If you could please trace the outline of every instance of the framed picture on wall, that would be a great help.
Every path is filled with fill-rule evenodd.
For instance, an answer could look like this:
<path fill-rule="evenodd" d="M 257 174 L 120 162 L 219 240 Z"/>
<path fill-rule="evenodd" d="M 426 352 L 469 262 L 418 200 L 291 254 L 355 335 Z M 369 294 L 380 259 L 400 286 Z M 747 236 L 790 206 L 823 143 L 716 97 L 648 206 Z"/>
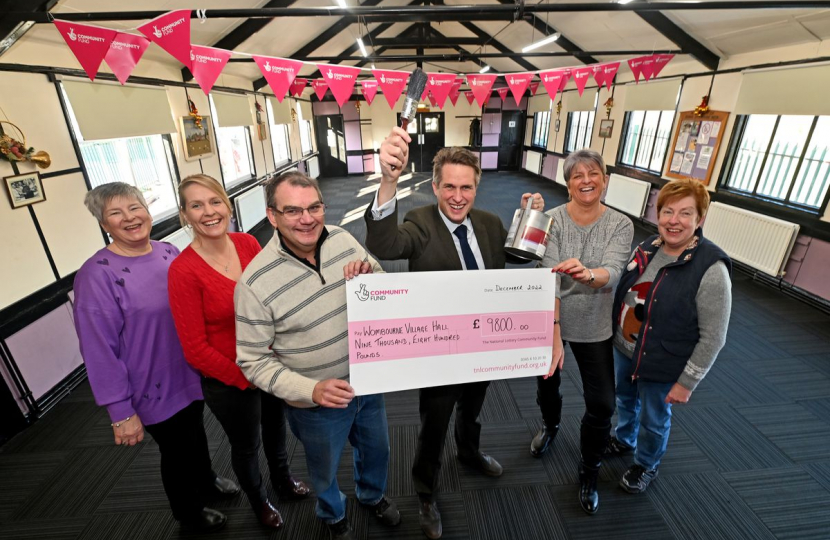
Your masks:
<path fill-rule="evenodd" d="M 613 130 L 614 120 L 608 119 L 601 119 L 600 123 L 599 136 L 601 138 L 610 138 Z"/>
<path fill-rule="evenodd" d="M 40 202 L 45 200 L 45 195 L 41 179 L 38 172 L 28 173 L 5 177 L 5 181 L 12 208 L 17 208 Z"/>
<path fill-rule="evenodd" d="M 554 131 L 558 133 L 560 130 L 560 119 L 557 118 L 555 121 L 554 126 Z"/>
<path fill-rule="evenodd" d="M 193 161 L 214 155 L 211 130 L 211 121 L 210 116 L 201 116 L 201 127 L 197 126 L 195 119 L 191 116 L 185 116 L 180 118 L 180 132 L 182 145 L 184 152 L 184 157 L 186 161 Z"/>

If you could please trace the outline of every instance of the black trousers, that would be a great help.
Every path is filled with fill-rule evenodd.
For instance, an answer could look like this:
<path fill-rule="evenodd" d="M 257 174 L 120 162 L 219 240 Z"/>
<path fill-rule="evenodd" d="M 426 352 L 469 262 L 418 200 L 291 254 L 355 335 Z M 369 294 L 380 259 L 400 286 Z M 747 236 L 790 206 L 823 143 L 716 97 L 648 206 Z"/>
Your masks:
<path fill-rule="evenodd" d="M 242 489 L 247 495 L 250 503 L 256 512 L 260 510 L 263 503 L 268 499 L 265 484 L 260 473 L 259 460 L 260 447 L 264 447 L 273 483 L 290 474 L 286 449 L 286 424 L 283 408 L 284 404 L 281 399 L 257 389 L 241 390 L 212 378 L 202 377 L 202 387 L 205 401 L 225 431 L 231 446 L 231 464 Z"/>
<path fill-rule="evenodd" d="M 146 430 L 158 444 L 161 456 L 161 473 L 163 484 L 174 518 L 180 521 L 195 518 L 204 506 L 214 489 L 213 484 L 217 475 L 212 471 L 211 462 L 203 420 L 204 402 L 198 399 L 166 420 L 152 425 L 145 425 Z"/>
<path fill-rule="evenodd" d="M 615 406 L 614 368 L 612 338 L 603 341 L 586 343 L 568 342 L 578 365 L 582 381 L 586 409 L 581 422 L 581 448 L 582 466 L 587 469 L 597 470 L 601 465 L 603 452 L 610 433 L 611 421 Z M 561 371 L 557 369 L 547 380 L 537 376 L 537 399 L 545 424 L 551 427 L 561 424 L 562 396 L 560 391 Z"/>
<path fill-rule="evenodd" d="M 420 391 L 420 402 L 419 406 L 421 425 L 415 459 L 412 469 L 412 475 L 416 491 L 421 497 L 432 498 L 436 485 L 436 479 L 441 466 L 440 459 L 444 447 L 447 430 L 454 406 L 456 409 L 455 437 L 459 456 L 471 458 L 478 453 L 481 427 L 478 418 L 484 402 L 489 381 L 419 389 Z"/>

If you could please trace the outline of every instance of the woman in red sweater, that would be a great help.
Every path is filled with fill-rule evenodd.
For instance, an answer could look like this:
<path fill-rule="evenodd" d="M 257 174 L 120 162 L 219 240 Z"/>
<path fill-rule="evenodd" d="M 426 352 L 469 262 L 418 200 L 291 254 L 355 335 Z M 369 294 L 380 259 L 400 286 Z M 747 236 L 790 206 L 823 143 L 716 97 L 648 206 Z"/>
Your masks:
<path fill-rule="evenodd" d="M 261 248 L 253 236 L 243 233 L 228 233 L 232 212 L 230 202 L 220 183 L 207 175 L 191 175 L 179 184 L 180 216 L 183 225 L 192 227 L 193 242 L 171 263 L 168 275 L 168 289 L 172 313 L 187 362 L 202 374 L 201 382 L 205 401 L 222 426 L 230 441 L 232 467 L 258 518 L 263 525 L 276 529 L 283 525 L 282 516 L 269 500 L 259 467 L 259 451 L 262 441 L 269 466 L 272 484 L 282 498 L 302 498 L 309 494 L 308 486 L 291 476 L 285 445 L 286 431 L 282 400 L 251 385 L 236 364 L 235 318 L 233 297 L 235 286 L 243 271 Z"/>

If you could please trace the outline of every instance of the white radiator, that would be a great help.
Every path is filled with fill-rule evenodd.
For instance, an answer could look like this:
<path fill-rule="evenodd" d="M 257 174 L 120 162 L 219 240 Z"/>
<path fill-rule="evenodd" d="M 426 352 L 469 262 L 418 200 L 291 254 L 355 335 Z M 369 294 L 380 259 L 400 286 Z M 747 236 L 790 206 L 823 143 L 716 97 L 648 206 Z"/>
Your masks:
<path fill-rule="evenodd" d="M 319 160 L 317 156 L 313 156 L 315 157 L 310 158 L 306 161 L 307 173 L 309 177 L 315 179 L 319 177 L 320 173 L 319 164 Z"/>
<path fill-rule="evenodd" d="M 177 231 L 161 239 L 161 241 L 167 242 L 177 247 L 180 251 L 185 249 L 191 242 L 192 239 L 188 229 L 182 228 Z"/>
<path fill-rule="evenodd" d="M 733 259 L 776 277 L 781 277 L 799 231 L 799 225 L 720 203 L 715 202 L 710 205 L 704 224 L 704 233 L 707 238 L 717 244 Z"/>
<path fill-rule="evenodd" d="M 233 200 L 236 208 L 236 216 L 239 228 L 243 232 L 248 232 L 262 221 L 267 218 L 266 208 L 265 191 L 264 186 L 260 184 L 238 196 Z"/>
<path fill-rule="evenodd" d="M 631 178 L 614 173 L 611 173 L 609 182 L 604 201 L 608 205 L 616 209 L 638 218 L 642 218 L 645 211 L 651 188 L 651 183 Z"/>
<path fill-rule="evenodd" d="M 536 174 L 540 174 L 541 170 L 541 165 L 542 157 L 540 153 L 533 151 L 526 151 L 526 158 L 525 169 L 529 172 Z"/>
<path fill-rule="evenodd" d="M 556 173 L 555 178 L 555 182 L 559 184 L 567 187 L 567 183 L 564 176 L 564 166 L 565 158 L 559 157 L 557 160 Z"/>

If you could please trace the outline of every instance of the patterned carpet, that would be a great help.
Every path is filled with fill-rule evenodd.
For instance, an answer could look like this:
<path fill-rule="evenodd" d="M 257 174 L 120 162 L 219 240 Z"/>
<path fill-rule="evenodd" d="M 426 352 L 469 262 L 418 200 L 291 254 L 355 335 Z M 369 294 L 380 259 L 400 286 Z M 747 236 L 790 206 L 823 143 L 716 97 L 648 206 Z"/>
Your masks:
<path fill-rule="evenodd" d="M 506 469 L 498 480 L 481 476 L 456 461 L 451 436 L 446 447 L 439 500 L 446 539 L 504 540 L 591 539 L 830 539 L 830 341 L 830 317 L 737 273 L 733 282 L 734 301 L 728 341 L 712 371 L 686 406 L 676 408 L 669 448 L 658 478 L 644 495 L 625 494 L 616 485 L 630 458 L 611 458 L 602 469 L 600 486 L 601 508 L 595 516 L 584 515 L 577 502 L 578 427 L 583 408 L 579 375 L 572 357 L 568 355 L 562 384 L 565 401 L 563 428 L 551 451 L 540 460 L 529 456 L 528 445 L 541 420 L 535 401 L 535 381 L 526 378 L 492 383 L 482 414 L 482 449 L 496 457 Z M 170 539 L 182 537 L 169 513 L 158 471 L 159 453 L 151 439 L 133 448 L 114 447 L 107 415 L 94 404 L 88 385 L 83 384 L 36 424 L 0 448 L 0 539 Z M 388 491 L 403 512 L 403 525 L 391 530 L 377 524 L 367 511 L 355 504 L 349 449 L 344 454 L 339 476 L 349 500 L 349 515 L 359 539 L 423 539 L 417 516 L 417 500 L 409 473 L 418 430 L 417 391 L 386 395 L 391 443 L 391 460 Z M 230 517 L 226 529 L 205 538 L 318 540 L 329 536 L 314 517 L 313 500 L 278 504 L 287 526 L 277 534 L 260 529 L 243 496 L 214 504 Z M 541 191 L 549 208 L 565 201 L 563 188 L 525 173 L 486 173 L 475 205 L 499 214 L 507 225 L 523 191 Z M 341 224 L 362 241 L 366 235 L 361 214 L 374 195 L 377 179 L 350 177 L 322 180 L 328 223 Z M 216 420 L 207 412 L 206 421 L 215 470 L 232 477 L 228 443 Z M 435 201 L 427 176 L 419 175 L 402 182 L 401 211 Z M 291 437 L 289 447 L 294 472 L 307 479 L 303 448 Z M 388 271 L 404 270 L 405 262 L 383 262 Z M 256 235 L 264 243 L 271 235 L 264 227 Z M 637 225 L 636 241 L 650 233 Z"/>

